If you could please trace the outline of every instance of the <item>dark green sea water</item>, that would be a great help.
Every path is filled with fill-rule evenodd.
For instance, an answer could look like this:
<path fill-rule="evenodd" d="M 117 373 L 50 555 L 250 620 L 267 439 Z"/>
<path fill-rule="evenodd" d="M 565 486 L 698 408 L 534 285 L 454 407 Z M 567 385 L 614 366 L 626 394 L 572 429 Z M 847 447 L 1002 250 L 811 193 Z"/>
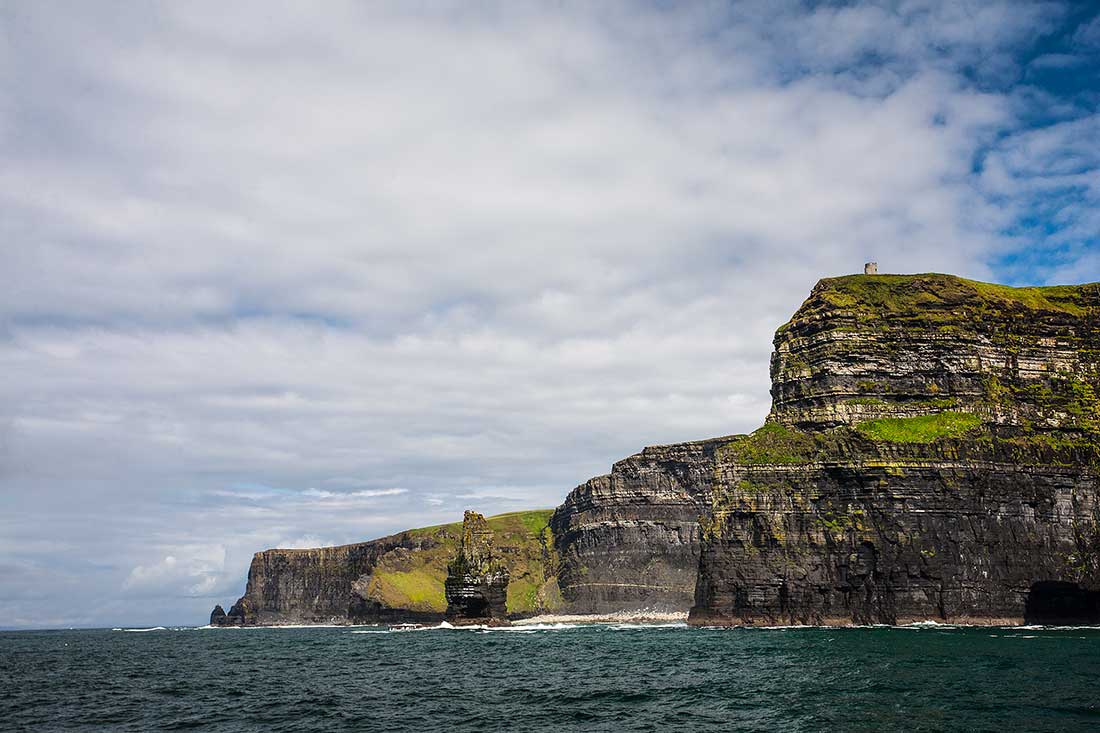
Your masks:
<path fill-rule="evenodd" d="M 482 731 L 817 730 L 1100 731 L 1100 629 L 897 628 L 708 630 L 671 627 L 596 626 L 522 632 L 447 630 L 384 633 L 384 628 L 188 629 L 133 633 L 105 630 L 0 633 L 0 730 L 390 731 Z"/>

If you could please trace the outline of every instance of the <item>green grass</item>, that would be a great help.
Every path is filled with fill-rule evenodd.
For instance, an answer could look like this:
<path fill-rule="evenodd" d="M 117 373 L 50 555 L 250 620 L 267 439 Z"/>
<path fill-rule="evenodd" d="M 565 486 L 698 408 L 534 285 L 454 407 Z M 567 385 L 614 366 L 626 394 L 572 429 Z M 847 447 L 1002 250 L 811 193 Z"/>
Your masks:
<path fill-rule="evenodd" d="M 548 526 L 550 518 L 554 510 L 538 510 L 507 513 L 488 518 L 489 524 L 495 531 L 506 528 L 515 530 L 514 522 L 518 521 L 532 537 L 539 537 Z"/>
<path fill-rule="evenodd" d="M 980 425 L 981 421 L 979 417 L 969 413 L 949 411 L 935 414 L 906 418 L 886 418 L 867 421 L 857 424 L 856 430 L 866 437 L 876 441 L 899 443 L 930 443 L 942 438 L 956 437 Z"/>
<path fill-rule="evenodd" d="M 906 275 L 855 275 L 823 279 L 816 294 L 833 306 L 863 311 L 904 314 L 931 306 L 957 304 L 979 304 L 992 309 L 1049 311 L 1080 315 L 1087 310 L 1087 301 L 1100 294 L 1100 284 L 1036 287 L 1014 287 L 971 280 L 944 274 L 926 273 Z"/>
<path fill-rule="evenodd" d="M 523 577 L 515 579 L 511 579 L 507 589 L 506 607 L 511 611 L 518 609 L 532 610 L 536 608 L 540 584 L 527 577 Z"/>
<path fill-rule="evenodd" d="M 386 554 L 376 563 L 368 590 L 369 596 L 387 607 L 439 612 L 446 610 L 444 587 L 448 564 L 457 556 L 461 540 L 462 522 L 456 522 L 407 530 L 404 534 L 419 540 L 431 540 L 420 550 L 397 549 Z M 507 608 L 510 613 L 526 613 L 552 609 L 561 606 L 560 593 L 545 590 L 553 583 L 554 566 L 552 537 L 548 525 L 553 510 L 535 510 L 507 513 L 488 517 L 487 521 L 493 532 L 495 544 L 509 573 L 510 579 L 507 595 Z"/>
<path fill-rule="evenodd" d="M 799 464 L 811 462 L 816 454 L 814 439 L 809 436 L 790 429 L 778 423 L 768 423 L 749 435 L 742 437 L 727 444 L 723 449 L 729 457 L 743 464 Z"/>
<path fill-rule="evenodd" d="M 446 608 L 443 582 L 447 573 L 429 562 L 422 567 L 407 571 L 387 571 L 379 569 L 373 573 L 368 591 L 373 598 L 385 598 L 390 606 L 419 611 L 443 612 Z"/>

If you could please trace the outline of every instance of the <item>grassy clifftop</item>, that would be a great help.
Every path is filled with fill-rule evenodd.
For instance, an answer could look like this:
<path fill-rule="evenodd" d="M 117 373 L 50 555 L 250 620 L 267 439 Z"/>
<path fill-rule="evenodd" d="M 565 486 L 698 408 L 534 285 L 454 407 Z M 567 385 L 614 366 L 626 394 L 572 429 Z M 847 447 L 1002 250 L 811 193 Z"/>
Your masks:
<path fill-rule="evenodd" d="M 1100 299 L 1100 284 L 1090 284 L 1035 287 L 1014 287 L 971 280 L 947 274 L 925 273 L 901 275 L 854 275 L 822 279 L 794 318 L 798 318 L 826 308 L 839 308 L 860 313 L 874 313 L 880 315 L 899 314 L 959 307 L 1007 312 L 1040 311 L 1078 316 L 1082 315 Z"/>
<path fill-rule="evenodd" d="M 789 322 L 777 330 L 772 368 L 773 419 L 793 427 L 819 428 L 866 423 L 864 434 L 884 439 L 939 435 L 945 419 L 926 416 L 954 412 L 975 415 L 982 422 L 1027 432 L 1057 430 L 1097 432 L 1100 428 L 1100 283 L 1018 288 L 940 274 L 858 275 L 822 279 Z M 925 423 L 896 422 L 925 416 Z"/>
<path fill-rule="evenodd" d="M 388 607 L 427 612 L 443 612 L 446 608 L 444 589 L 448 563 L 455 557 L 461 544 L 462 526 L 460 522 L 408 530 L 405 534 L 425 542 L 421 550 L 398 548 L 388 553 L 376 564 L 367 589 L 367 597 Z M 508 513 L 489 517 L 487 521 L 493 532 L 495 545 L 508 569 L 510 580 L 507 592 L 507 611 L 511 614 L 528 614 L 555 610 L 562 605 L 554 570 L 553 542 L 548 524 L 552 509 Z"/>

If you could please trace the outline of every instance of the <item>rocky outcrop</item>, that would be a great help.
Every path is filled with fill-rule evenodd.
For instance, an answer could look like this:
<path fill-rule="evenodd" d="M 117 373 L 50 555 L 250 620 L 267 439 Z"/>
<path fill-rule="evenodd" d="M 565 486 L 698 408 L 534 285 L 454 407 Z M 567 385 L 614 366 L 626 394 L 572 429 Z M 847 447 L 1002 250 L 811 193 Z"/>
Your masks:
<path fill-rule="evenodd" d="M 456 556 L 448 565 L 448 573 L 445 583 L 445 595 L 447 602 L 446 620 L 455 625 L 478 624 L 502 625 L 507 623 L 506 597 L 509 579 L 507 569 L 494 546 L 494 535 L 483 515 L 467 510 L 464 515 L 461 546 Z"/>
<path fill-rule="evenodd" d="M 649 448 L 614 465 L 611 474 L 592 479 L 572 491 L 550 520 L 559 560 L 558 581 L 567 610 L 572 613 L 600 613 L 642 609 L 686 611 L 692 603 L 699 559 L 700 537 L 700 515 L 705 513 L 713 476 L 714 453 L 729 437 L 710 440 Z"/>
<path fill-rule="evenodd" d="M 209 624 L 213 626 L 218 626 L 227 625 L 226 620 L 226 614 L 222 606 L 219 603 L 213 610 L 210 617 Z"/>
<path fill-rule="evenodd" d="M 1028 617 L 1056 622 L 1059 608 L 1087 617 L 1100 587 L 1100 506 L 1098 502 L 1098 371 L 1097 286 L 1013 289 L 939 275 L 850 277 L 821 281 L 791 322 L 778 330 L 772 363 L 773 409 L 765 428 L 727 443 L 716 452 L 714 484 L 703 530 L 700 569 L 691 621 L 698 624 L 815 624 L 896 623 L 924 620 L 981 623 L 1023 622 Z"/>

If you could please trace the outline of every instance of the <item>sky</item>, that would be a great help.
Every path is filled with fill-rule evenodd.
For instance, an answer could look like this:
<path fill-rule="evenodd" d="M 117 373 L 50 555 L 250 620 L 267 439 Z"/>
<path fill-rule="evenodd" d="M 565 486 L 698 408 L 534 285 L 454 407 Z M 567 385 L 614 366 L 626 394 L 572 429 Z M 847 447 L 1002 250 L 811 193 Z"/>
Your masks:
<path fill-rule="evenodd" d="M 0 624 L 14 628 L 195 624 L 242 594 L 251 555 L 265 548 L 342 544 L 460 518 L 464 508 L 490 513 L 555 506 L 575 486 L 646 446 L 751 431 L 767 415 L 771 339 L 821 277 L 854 273 L 876 259 L 882 272 L 942 272 L 1018 285 L 1100 281 L 1100 8 L 1087 3 L 906 0 L 868 3 L 724 2 L 97 2 L 7 0 L 0 9 Z"/>

